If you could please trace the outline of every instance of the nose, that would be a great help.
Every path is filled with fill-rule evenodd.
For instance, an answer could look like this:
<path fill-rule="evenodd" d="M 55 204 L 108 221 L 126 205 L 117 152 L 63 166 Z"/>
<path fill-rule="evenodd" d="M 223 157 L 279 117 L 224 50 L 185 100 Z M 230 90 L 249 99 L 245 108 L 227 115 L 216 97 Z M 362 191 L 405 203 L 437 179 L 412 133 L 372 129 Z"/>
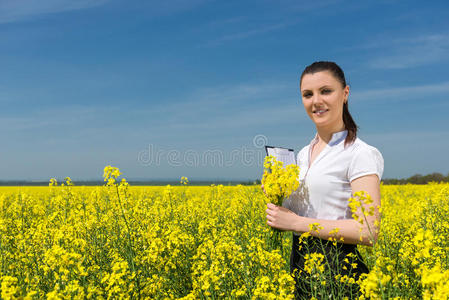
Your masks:
<path fill-rule="evenodd" d="M 320 104 L 322 103 L 322 99 L 319 93 L 314 93 L 312 99 L 312 103 L 315 105 Z"/>

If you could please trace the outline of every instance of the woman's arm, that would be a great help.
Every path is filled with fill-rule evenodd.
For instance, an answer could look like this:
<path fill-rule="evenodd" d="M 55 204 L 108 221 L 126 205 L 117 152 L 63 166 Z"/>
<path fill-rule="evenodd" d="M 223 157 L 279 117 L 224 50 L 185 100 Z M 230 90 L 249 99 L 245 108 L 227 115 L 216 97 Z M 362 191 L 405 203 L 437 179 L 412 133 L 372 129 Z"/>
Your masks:
<path fill-rule="evenodd" d="M 377 207 L 380 207 L 380 193 L 379 178 L 374 174 L 360 177 L 351 182 L 351 188 L 353 194 L 359 191 L 365 191 L 370 195 L 373 202 L 368 205 L 361 203 L 365 210 L 369 212 L 369 207 L 374 207 L 374 214 L 366 216 L 366 222 L 360 206 L 356 212 L 357 216 L 362 216 L 363 224 L 354 219 L 336 220 L 328 220 L 303 217 L 297 215 L 284 207 L 280 207 L 270 203 L 267 204 L 267 224 L 278 229 L 294 231 L 300 233 L 310 231 L 311 235 L 324 239 L 337 238 L 338 241 L 342 237 L 344 243 L 355 244 L 372 245 L 371 240 L 377 241 L 377 236 L 380 223 L 380 215 Z M 317 228 L 317 222 L 319 224 L 318 231 L 310 229 L 314 227 Z M 338 232 L 334 233 L 336 228 L 338 228 Z"/>

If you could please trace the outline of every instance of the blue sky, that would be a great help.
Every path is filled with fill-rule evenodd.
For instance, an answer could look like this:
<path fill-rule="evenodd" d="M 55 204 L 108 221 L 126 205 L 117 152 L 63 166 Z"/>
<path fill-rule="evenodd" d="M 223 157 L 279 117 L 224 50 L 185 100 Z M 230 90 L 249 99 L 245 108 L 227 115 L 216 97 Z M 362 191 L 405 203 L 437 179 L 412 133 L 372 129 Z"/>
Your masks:
<path fill-rule="evenodd" d="M 263 143 L 293 148 L 297 151 L 310 142 L 316 132 L 314 126 L 304 111 L 299 94 L 298 80 L 303 69 L 314 61 L 329 60 L 337 62 L 345 72 L 350 89 L 350 111 L 360 128 L 359 137 L 380 150 L 385 160 L 384 178 L 407 177 L 417 173 L 449 172 L 449 123 L 447 115 L 449 110 L 449 4 L 445 1 L 295 1 L 291 0 L 227 1 L 196 0 L 149 1 L 95 0 L 0 0 L 0 135 L 2 143 L 0 150 L 0 179 L 45 179 L 69 176 L 75 179 L 100 179 L 105 165 L 118 166 L 128 179 L 161 179 L 187 177 L 191 179 L 257 179 L 262 175 Z"/>

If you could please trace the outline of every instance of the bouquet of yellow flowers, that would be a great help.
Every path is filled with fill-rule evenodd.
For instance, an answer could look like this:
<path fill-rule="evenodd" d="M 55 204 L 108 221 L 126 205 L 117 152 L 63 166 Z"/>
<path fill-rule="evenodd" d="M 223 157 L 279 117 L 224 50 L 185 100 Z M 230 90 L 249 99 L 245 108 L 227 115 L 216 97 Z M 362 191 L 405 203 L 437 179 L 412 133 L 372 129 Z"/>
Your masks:
<path fill-rule="evenodd" d="M 281 161 L 277 161 L 275 157 L 270 155 L 265 157 L 264 166 L 265 170 L 263 176 L 262 181 L 263 188 L 268 201 L 278 206 L 281 206 L 284 200 L 290 196 L 299 186 L 298 178 L 300 170 L 296 164 L 291 164 L 284 167 L 283 162 Z M 271 237 L 273 245 L 282 246 L 281 231 L 276 228 L 273 228 Z"/>
<path fill-rule="evenodd" d="M 274 156 L 266 156 L 264 163 L 264 167 L 265 169 L 262 180 L 266 196 L 270 202 L 278 206 L 282 205 L 283 200 L 289 197 L 293 191 L 294 191 L 299 187 L 299 183 L 298 178 L 300 170 L 298 166 L 291 164 L 284 167 L 282 161 L 277 161 Z"/>

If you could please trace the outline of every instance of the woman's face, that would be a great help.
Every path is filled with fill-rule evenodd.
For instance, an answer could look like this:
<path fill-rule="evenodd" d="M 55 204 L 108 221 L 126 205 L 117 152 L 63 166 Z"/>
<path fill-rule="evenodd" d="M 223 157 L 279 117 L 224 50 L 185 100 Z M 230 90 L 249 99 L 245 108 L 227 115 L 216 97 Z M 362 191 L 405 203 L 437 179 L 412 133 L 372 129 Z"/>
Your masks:
<path fill-rule="evenodd" d="M 349 93 L 349 85 L 343 88 L 340 82 L 328 71 L 323 71 L 312 74 L 307 74 L 303 76 L 301 84 L 301 94 L 304 107 L 307 113 L 317 127 L 327 127 L 336 130 L 344 126 L 342 114 L 343 114 L 343 105 L 347 100 Z"/>

